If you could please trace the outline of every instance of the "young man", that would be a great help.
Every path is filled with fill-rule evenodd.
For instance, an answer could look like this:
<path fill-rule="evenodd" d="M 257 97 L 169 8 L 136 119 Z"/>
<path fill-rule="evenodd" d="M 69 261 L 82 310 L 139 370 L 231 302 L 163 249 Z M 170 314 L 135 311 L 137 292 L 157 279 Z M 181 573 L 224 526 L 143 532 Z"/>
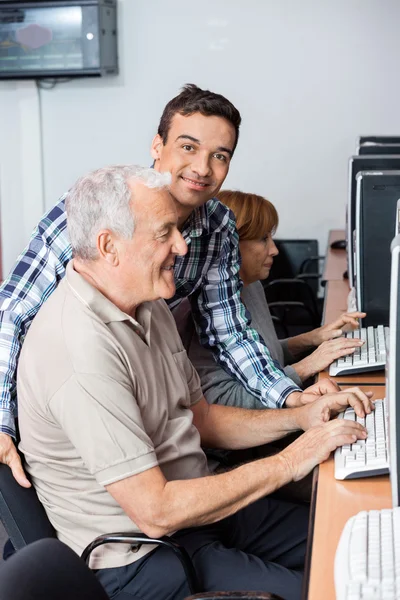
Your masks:
<path fill-rule="evenodd" d="M 318 389 L 311 394 L 304 393 L 283 373 L 254 329 L 250 327 L 249 316 L 240 300 L 241 283 L 238 275 L 240 264 L 238 238 L 232 213 L 215 198 L 228 173 L 230 162 L 237 144 L 241 119 L 238 110 L 223 96 L 201 89 L 193 85 L 186 85 L 180 94 L 166 105 L 151 149 L 155 169 L 161 172 L 170 171 L 172 175 L 170 192 L 176 203 L 180 229 L 188 248 L 187 254 L 177 259 L 175 266 L 176 294 L 169 302 L 170 308 L 175 309 L 184 297 L 189 297 L 202 345 L 212 349 L 219 362 L 267 407 L 295 406 L 318 396 Z M 66 265 L 71 257 L 71 248 L 66 228 L 66 218 L 64 210 L 65 195 L 56 206 L 47 213 L 33 233 L 29 246 L 20 256 L 12 272 L 0 290 L 0 461 L 9 464 L 17 480 L 23 485 L 28 485 L 12 440 L 15 435 L 14 414 L 16 410 L 16 368 L 21 345 L 32 320 L 43 303 L 53 292 L 65 274 Z M 336 391 L 334 384 L 327 382 L 327 390 Z"/>
<path fill-rule="evenodd" d="M 254 589 L 273 592 L 288 600 L 300 599 L 307 531 L 308 508 L 273 499 L 269 494 L 290 481 L 301 479 L 339 445 L 366 438 L 366 430 L 357 423 L 328 418 L 351 404 L 361 417 L 372 408 L 368 397 L 359 391 L 329 394 L 305 406 L 284 410 L 256 411 L 206 404 L 199 379 L 185 352 L 173 318 L 164 301 L 175 295 L 174 261 L 188 252 L 179 228 L 176 207 L 165 186 L 168 175 L 132 166 L 104 168 L 84 176 L 72 187 L 66 202 L 73 258 L 66 267 L 66 277 L 36 316 L 23 345 L 18 368 L 18 387 L 21 446 L 32 481 L 59 538 L 79 553 L 97 536 L 108 531 L 139 531 L 156 538 L 172 533 L 191 555 L 204 591 Z M 115 599 L 131 597 L 152 600 L 183 599 L 188 594 L 183 571 L 172 552 L 146 545 L 133 552 L 129 546 L 110 545 L 95 553 L 91 564 L 110 597 Z M 307 431 L 281 453 L 211 477 L 201 445 L 234 449 L 259 445 L 298 429 Z"/>

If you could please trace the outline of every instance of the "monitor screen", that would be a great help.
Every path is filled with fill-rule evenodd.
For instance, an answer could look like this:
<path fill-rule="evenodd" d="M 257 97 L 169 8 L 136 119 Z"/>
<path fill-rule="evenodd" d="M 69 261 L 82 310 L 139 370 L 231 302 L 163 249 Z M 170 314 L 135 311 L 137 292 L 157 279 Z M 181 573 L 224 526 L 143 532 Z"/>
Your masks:
<path fill-rule="evenodd" d="M 100 65 L 100 57 L 98 29 L 98 9 L 96 5 L 75 6 L 72 1 L 70 5 L 53 3 L 37 5 L 35 3 L 5 4 L 0 3 L 0 78 L 16 76 L 39 76 L 44 77 L 56 74 L 71 74 L 98 69 Z"/>
<path fill-rule="evenodd" d="M 349 281 L 350 287 L 354 287 L 355 283 L 354 274 L 354 235 L 356 216 L 356 176 L 361 171 L 368 171 L 377 170 L 382 171 L 387 170 L 400 169 L 400 155 L 369 155 L 365 156 L 354 156 L 349 159 L 349 188 L 348 197 L 347 220 L 347 232 L 346 230 L 348 269 Z"/>
<path fill-rule="evenodd" d="M 386 370 L 386 393 L 388 413 L 390 474 L 393 507 L 398 507 L 400 498 L 400 406 L 396 406 L 400 401 L 400 379 L 397 367 L 400 360 L 400 308 L 399 304 L 400 264 L 400 234 L 393 241 L 391 247 L 392 258 L 391 267 L 390 312 L 390 329 L 388 355 Z"/>
<path fill-rule="evenodd" d="M 390 281 L 390 247 L 395 231 L 394 223 L 397 222 L 397 203 L 400 196 L 400 171 L 385 171 L 381 172 L 361 172 L 357 174 L 356 231 L 355 275 L 358 309 L 368 314 L 363 321 L 363 326 L 389 326 Z"/>

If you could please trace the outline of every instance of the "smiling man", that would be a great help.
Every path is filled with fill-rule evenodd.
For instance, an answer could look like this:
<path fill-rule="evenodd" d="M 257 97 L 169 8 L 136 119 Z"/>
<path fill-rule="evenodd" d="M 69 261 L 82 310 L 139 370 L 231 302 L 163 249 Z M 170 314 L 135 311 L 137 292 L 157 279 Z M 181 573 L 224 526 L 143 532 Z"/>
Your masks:
<path fill-rule="evenodd" d="M 241 118 L 237 109 L 224 96 L 188 84 L 183 91 L 165 106 L 151 149 L 155 169 L 161 172 L 168 171 L 173 175 L 169 188 L 177 209 L 181 233 L 188 247 L 187 255 L 178 257 L 175 263 L 176 293 L 168 302 L 171 309 L 176 309 L 184 297 L 189 297 L 201 343 L 212 350 L 217 360 L 255 396 L 262 407 L 297 406 L 307 399 L 290 378 L 286 377 L 255 330 L 250 327 L 249 315 L 240 300 L 241 283 L 239 277 L 240 260 L 237 235 L 233 214 L 215 198 L 225 178 L 238 140 Z M 12 440 L 16 433 L 14 418 L 17 406 L 16 389 L 16 369 L 21 346 L 32 320 L 43 303 L 53 292 L 65 274 L 66 265 L 71 257 L 71 247 L 67 229 L 64 197 L 43 218 L 34 232 L 28 247 L 19 257 L 13 270 L 0 290 L 0 461 L 10 465 L 14 475 L 21 485 L 29 486 Z M 328 383 L 332 392 L 336 387 Z"/>

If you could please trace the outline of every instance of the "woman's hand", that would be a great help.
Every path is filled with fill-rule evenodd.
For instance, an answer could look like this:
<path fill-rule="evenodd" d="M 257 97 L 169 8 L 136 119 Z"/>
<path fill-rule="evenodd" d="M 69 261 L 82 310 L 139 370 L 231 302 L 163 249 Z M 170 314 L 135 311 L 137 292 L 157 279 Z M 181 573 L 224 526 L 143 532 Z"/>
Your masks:
<path fill-rule="evenodd" d="M 320 327 L 312 331 L 308 335 L 310 336 L 310 340 L 313 346 L 318 346 L 327 341 L 340 337 L 345 332 L 359 327 L 358 319 L 363 319 L 366 315 L 366 313 L 360 312 L 343 313 L 340 317 L 331 323 Z"/>
<path fill-rule="evenodd" d="M 350 339 L 343 337 L 323 342 L 316 350 L 300 361 L 291 365 L 295 370 L 301 379 L 303 381 L 325 369 L 333 362 L 339 358 L 354 353 L 355 349 L 361 346 L 364 342 L 359 339 Z"/>

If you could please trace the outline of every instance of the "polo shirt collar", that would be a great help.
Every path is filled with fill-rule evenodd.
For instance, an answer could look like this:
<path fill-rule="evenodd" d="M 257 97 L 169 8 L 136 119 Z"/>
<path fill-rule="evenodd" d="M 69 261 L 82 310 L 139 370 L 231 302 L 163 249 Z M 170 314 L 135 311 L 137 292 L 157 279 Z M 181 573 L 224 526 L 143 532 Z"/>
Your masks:
<path fill-rule="evenodd" d="M 140 321 L 135 319 L 120 309 L 107 298 L 76 271 L 73 268 L 73 259 L 67 264 L 66 271 L 66 279 L 69 287 L 73 294 L 106 324 L 126 321 L 130 322 L 138 335 L 149 344 L 150 340 L 150 331 L 152 307 L 152 302 L 143 302 L 137 309 L 136 313 Z"/>

